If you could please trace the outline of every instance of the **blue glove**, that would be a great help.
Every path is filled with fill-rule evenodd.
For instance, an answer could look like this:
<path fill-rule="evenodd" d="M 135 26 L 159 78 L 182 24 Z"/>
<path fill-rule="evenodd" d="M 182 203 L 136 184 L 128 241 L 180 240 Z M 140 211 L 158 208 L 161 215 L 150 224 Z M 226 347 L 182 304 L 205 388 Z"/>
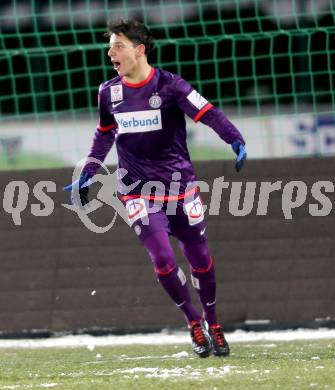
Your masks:
<path fill-rule="evenodd" d="M 245 162 L 247 155 L 245 147 L 242 143 L 241 141 L 237 140 L 232 143 L 231 146 L 234 152 L 236 153 L 237 157 L 235 163 L 235 168 L 238 173 L 242 168 Z"/>
<path fill-rule="evenodd" d="M 71 204 L 75 205 L 76 206 L 84 206 L 88 203 L 89 203 L 88 197 L 89 187 L 91 184 L 91 180 L 92 176 L 86 172 L 82 172 L 79 179 L 78 179 L 71 184 L 64 187 L 63 190 L 66 191 L 71 191 Z M 81 205 L 76 201 L 75 193 L 75 189 L 77 192 L 79 188 L 79 193 Z"/>

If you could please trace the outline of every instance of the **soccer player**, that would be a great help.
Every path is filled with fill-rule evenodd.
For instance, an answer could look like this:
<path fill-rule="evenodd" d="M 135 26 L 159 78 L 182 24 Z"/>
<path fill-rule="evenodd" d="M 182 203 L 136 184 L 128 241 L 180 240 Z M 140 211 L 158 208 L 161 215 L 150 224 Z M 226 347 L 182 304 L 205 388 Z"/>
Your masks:
<path fill-rule="evenodd" d="M 229 346 L 217 318 L 216 309 L 216 281 L 213 261 L 208 248 L 203 209 L 195 181 L 195 176 L 186 143 L 186 124 L 184 114 L 211 127 L 225 142 L 231 145 L 236 155 L 236 171 L 240 170 L 246 158 L 245 143 L 241 134 L 222 112 L 211 104 L 180 76 L 152 66 L 148 63 L 147 56 L 153 46 L 153 38 L 147 27 L 138 21 L 121 19 L 108 26 L 109 47 L 108 56 L 118 75 L 99 86 L 99 106 L 100 118 L 89 156 L 102 162 L 115 142 L 118 155 L 118 168 L 126 169 L 127 175 L 118 179 L 118 191 L 127 209 L 129 222 L 150 256 L 158 280 L 179 309 L 183 312 L 189 326 L 194 352 L 201 357 L 206 357 L 213 353 L 218 356 L 229 355 Z M 199 296 L 204 313 L 199 313 L 192 304 L 184 273 L 178 265 L 169 238 L 170 234 L 177 238 L 184 255 L 190 265 L 192 283 Z M 77 184 L 82 205 L 87 203 L 88 184 L 99 168 L 99 164 L 86 163 Z M 73 184 L 65 188 L 73 191 Z"/>

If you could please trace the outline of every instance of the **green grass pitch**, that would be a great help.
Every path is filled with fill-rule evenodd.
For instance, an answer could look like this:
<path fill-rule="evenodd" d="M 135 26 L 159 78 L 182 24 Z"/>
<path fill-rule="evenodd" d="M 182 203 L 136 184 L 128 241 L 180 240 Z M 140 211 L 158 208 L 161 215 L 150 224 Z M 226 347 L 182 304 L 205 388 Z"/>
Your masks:
<path fill-rule="evenodd" d="M 0 171 L 34 169 L 40 169 L 59 168 L 72 166 L 73 164 L 62 160 L 54 156 L 45 155 L 36 153 L 21 153 L 11 162 L 2 154 L 0 152 Z M 190 153 L 192 160 L 209 160 L 218 159 L 220 160 L 233 159 L 234 157 L 233 153 L 228 153 L 219 148 L 215 149 L 208 147 L 194 147 L 190 146 Z"/>
<path fill-rule="evenodd" d="M 69 164 L 55 157 L 36 153 L 21 153 L 11 162 L 3 155 L 0 154 L 0 171 L 16 170 L 33 169 L 60 168 L 69 165 Z"/>
<path fill-rule="evenodd" d="M 227 358 L 210 357 L 203 360 L 193 355 L 189 344 L 183 344 L 162 346 L 152 345 L 144 345 L 86 348 L 70 348 L 0 349 L 0 389 L 41 389 L 45 388 L 86 390 L 123 389 L 150 390 L 217 389 L 293 389 L 335 389 L 335 339 L 286 342 L 265 342 L 231 343 L 232 355 Z"/>

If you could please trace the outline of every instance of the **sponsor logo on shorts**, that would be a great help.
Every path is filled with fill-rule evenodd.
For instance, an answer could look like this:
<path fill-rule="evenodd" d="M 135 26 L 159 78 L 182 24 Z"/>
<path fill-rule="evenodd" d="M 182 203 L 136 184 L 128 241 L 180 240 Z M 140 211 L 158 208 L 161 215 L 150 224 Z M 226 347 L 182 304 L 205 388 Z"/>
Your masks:
<path fill-rule="evenodd" d="M 139 219 L 149 216 L 146 208 L 145 201 L 144 199 L 139 198 L 137 199 L 133 199 L 129 201 L 126 203 L 126 207 L 128 215 L 128 218 L 130 225 L 134 225 L 132 224 Z"/>
<path fill-rule="evenodd" d="M 204 219 L 204 212 L 202 204 L 200 197 L 198 197 L 192 201 L 188 203 L 184 204 L 184 209 L 187 216 L 188 217 L 189 225 L 195 225 L 203 221 Z"/>

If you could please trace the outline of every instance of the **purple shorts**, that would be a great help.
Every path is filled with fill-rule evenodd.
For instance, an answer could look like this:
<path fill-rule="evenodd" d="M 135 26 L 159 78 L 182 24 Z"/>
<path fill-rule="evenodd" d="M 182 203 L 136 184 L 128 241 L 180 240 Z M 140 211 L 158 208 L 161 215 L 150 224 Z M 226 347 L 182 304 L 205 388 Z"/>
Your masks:
<path fill-rule="evenodd" d="M 161 202 L 139 198 L 131 199 L 124 202 L 127 208 L 128 218 L 131 225 L 135 232 L 142 242 L 148 237 L 156 232 L 164 230 L 170 235 L 175 237 L 182 242 L 203 242 L 207 240 L 206 229 L 206 224 L 204 218 L 204 212 L 200 196 L 197 194 L 189 199 L 185 199 L 166 202 L 162 201 Z"/>

